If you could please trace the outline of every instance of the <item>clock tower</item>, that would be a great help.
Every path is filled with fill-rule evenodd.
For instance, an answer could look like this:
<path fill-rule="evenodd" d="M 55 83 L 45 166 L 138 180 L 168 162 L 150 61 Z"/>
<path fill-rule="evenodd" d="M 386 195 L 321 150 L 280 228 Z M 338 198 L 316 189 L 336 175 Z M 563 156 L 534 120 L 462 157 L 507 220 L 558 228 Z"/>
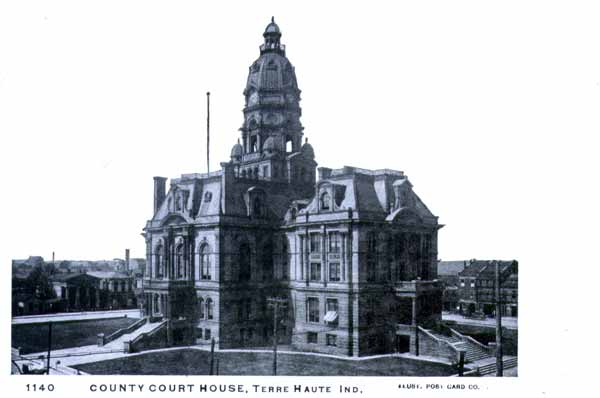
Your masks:
<path fill-rule="evenodd" d="M 245 102 L 243 123 L 240 129 L 242 140 L 232 148 L 232 161 L 238 165 L 239 173 L 241 177 L 293 182 L 309 182 L 313 184 L 316 164 L 314 160 L 314 151 L 308 143 L 302 144 L 303 128 L 300 121 L 301 109 L 299 104 L 301 92 L 298 87 L 294 68 L 286 56 L 285 45 L 281 44 L 281 32 L 273 17 L 263 33 L 264 42 L 260 47 L 260 56 L 250 67 L 246 86 L 244 92 Z"/>

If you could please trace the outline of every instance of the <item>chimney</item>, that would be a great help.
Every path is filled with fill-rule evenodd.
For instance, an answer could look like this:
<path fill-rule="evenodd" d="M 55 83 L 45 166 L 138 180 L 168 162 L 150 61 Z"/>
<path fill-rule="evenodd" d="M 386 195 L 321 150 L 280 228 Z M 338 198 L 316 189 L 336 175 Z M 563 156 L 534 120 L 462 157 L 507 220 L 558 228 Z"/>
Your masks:
<path fill-rule="evenodd" d="M 129 271 L 130 255 L 130 249 L 125 249 L 125 270 L 128 271 Z"/>
<path fill-rule="evenodd" d="M 155 176 L 154 179 L 154 212 L 155 214 L 163 202 L 165 198 L 166 194 L 166 182 L 167 178 Z"/>

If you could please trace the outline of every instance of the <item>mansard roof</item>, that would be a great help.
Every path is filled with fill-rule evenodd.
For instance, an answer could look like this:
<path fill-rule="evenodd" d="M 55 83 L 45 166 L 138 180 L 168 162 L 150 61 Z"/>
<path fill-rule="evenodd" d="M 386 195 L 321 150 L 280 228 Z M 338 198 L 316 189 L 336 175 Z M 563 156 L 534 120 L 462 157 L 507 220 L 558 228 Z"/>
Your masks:
<path fill-rule="evenodd" d="M 331 190 L 334 195 L 341 194 L 340 198 L 336 198 L 330 211 L 347 211 L 351 209 L 360 218 L 379 220 L 395 221 L 397 215 L 403 212 L 409 212 L 418 218 L 420 222 L 425 222 L 429 224 L 437 224 L 437 219 L 415 193 L 411 191 L 414 205 L 410 208 L 404 207 L 394 208 L 395 198 L 392 187 L 399 181 L 410 188 L 412 186 L 402 171 L 388 169 L 370 170 L 346 166 L 340 169 L 321 168 L 322 178 L 317 184 L 317 191 L 307 207 L 301 210 L 298 214 L 327 214 L 320 210 L 319 197 L 325 188 Z"/>

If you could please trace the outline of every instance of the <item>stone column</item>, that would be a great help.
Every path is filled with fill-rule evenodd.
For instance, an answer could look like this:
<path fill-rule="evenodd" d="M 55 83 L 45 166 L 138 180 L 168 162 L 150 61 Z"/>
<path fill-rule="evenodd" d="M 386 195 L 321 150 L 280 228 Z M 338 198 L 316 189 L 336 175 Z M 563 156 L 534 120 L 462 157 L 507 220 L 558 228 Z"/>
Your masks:
<path fill-rule="evenodd" d="M 70 308 L 69 293 L 69 285 L 65 286 L 65 293 L 66 305 L 66 309 L 68 312 Z"/>
<path fill-rule="evenodd" d="M 411 298 L 412 310 L 412 325 L 415 326 L 417 325 L 417 315 L 418 307 L 417 298 L 416 296 Z"/>
<path fill-rule="evenodd" d="M 74 307 L 77 309 L 79 309 L 80 301 L 80 288 L 78 287 L 74 288 L 76 289 L 75 298 L 75 302 Z"/>
<path fill-rule="evenodd" d="M 96 288 L 95 292 L 96 306 L 97 309 L 100 308 L 100 292 L 99 288 Z"/>

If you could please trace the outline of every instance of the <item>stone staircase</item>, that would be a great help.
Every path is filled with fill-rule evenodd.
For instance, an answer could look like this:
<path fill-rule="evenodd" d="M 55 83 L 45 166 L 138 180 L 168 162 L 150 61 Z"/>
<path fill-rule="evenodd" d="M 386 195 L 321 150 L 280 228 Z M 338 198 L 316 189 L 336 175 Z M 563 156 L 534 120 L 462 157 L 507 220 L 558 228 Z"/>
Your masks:
<path fill-rule="evenodd" d="M 462 335 L 449 328 L 450 334 L 444 334 L 430 329 L 426 331 L 438 339 L 446 341 L 458 350 L 465 351 L 465 363 L 470 363 L 493 357 L 493 354 L 478 343 L 467 337 Z"/>
<path fill-rule="evenodd" d="M 457 349 L 465 351 L 465 362 L 469 363 L 477 361 L 488 358 L 492 358 L 494 356 L 487 351 L 471 342 L 467 341 L 456 343 L 455 346 Z"/>
<path fill-rule="evenodd" d="M 427 332 L 428 332 L 435 337 L 441 340 L 447 341 L 449 343 L 454 345 L 458 343 L 463 341 L 457 336 L 453 334 L 449 336 L 435 331 L 431 329 L 428 329 Z"/>
<path fill-rule="evenodd" d="M 156 328 L 162 324 L 159 322 L 154 322 L 152 323 L 148 321 L 144 324 L 130 333 L 124 334 L 118 338 L 105 345 L 106 348 L 111 349 L 123 349 L 125 342 L 131 341 L 135 339 L 139 336 L 145 333 L 149 333 Z"/>

